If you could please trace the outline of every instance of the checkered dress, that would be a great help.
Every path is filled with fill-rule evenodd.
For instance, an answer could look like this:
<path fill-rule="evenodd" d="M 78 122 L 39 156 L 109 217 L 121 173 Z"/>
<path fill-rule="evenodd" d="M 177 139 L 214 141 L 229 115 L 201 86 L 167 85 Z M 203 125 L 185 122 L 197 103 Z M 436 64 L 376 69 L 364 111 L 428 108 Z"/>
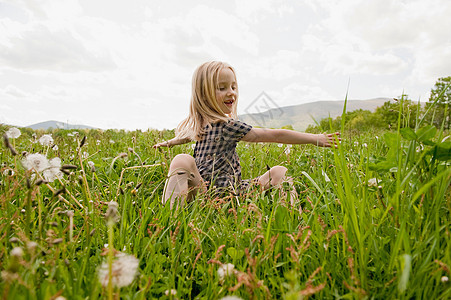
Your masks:
<path fill-rule="evenodd" d="M 236 152 L 236 145 L 253 127 L 237 120 L 231 120 L 227 122 L 214 123 L 207 126 L 206 131 L 202 140 L 197 142 L 194 151 L 194 156 L 197 167 L 203 179 L 220 189 L 233 188 L 237 188 L 240 190 L 248 186 L 249 182 L 241 179 L 241 170 L 239 158 Z"/>

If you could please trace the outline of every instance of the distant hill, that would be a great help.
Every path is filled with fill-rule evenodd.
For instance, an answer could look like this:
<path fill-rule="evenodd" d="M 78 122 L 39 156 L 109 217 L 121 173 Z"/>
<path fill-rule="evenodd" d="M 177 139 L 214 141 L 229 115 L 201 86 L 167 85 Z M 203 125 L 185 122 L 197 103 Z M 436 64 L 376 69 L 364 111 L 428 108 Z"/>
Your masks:
<path fill-rule="evenodd" d="M 344 101 L 320 101 L 291 106 L 282 107 L 278 107 L 269 99 L 262 99 L 260 107 L 268 106 L 274 108 L 258 113 L 239 115 L 239 119 L 251 125 L 255 126 L 271 128 L 279 128 L 290 124 L 296 130 L 303 131 L 311 124 L 315 124 L 314 119 L 318 122 L 324 118 L 330 117 L 334 118 L 342 114 L 343 111 Z M 378 107 L 382 106 L 386 102 L 392 100 L 392 98 L 378 98 L 367 100 L 347 100 L 347 112 L 359 109 L 373 111 Z M 253 105 L 259 105 L 257 98 Z M 262 93 L 263 97 L 268 96 Z M 249 111 L 253 108 L 249 106 Z"/>
<path fill-rule="evenodd" d="M 51 128 L 56 129 L 94 129 L 96 128 L 84 125 L 75 125 L 57 121 L 44 121 L 46 122 L 42 122 L 27 126 L 25 127 L 37 130 L 36 129 L 46 130 Z"/>

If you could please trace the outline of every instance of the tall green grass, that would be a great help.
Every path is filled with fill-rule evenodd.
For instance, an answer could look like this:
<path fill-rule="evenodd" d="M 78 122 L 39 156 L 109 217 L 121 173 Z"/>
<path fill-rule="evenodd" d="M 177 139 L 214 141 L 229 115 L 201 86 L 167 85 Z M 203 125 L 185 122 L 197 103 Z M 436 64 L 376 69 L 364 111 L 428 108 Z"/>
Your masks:
<path fill-rule="evenodd" d="M 192 153 L 191 144 L 156 151 L 150 147 L 158 141 L 171 137 L 172 131 L 121 132 L 115 131 L 79 131 L 78 136 L 67 130 L 55 130 L 51 132 L 58 150 L 40 145 L 32 135 L 42 136 L 43 132 L 24 130 L 19 138 L 9 140 L 18 153 L 15 157 L 7 147 L 1 148 L 0 197 L 0 267 L 2 276 L 0 291 L 4 299 L 55 299 L 58 295 L 70 299 L 100 299 L 108 297 L 119 299 L 194 298 L 218 299 L 228 295 L 235 295 L 245 299 L 261 299 L 270 298 L 301 299 L 312 295 L 316 298 L 391 298 L 408 299 L 412 298 L 445 299 L 451 297 L 450 274 L 450 183 L 451 179 L 450 158 L 451 141 L 443 130 L 418 122 L 418 129 L 405 129 L 402 123 L 395 130 L 350 136 L 343 132 L 343 141 L 337 150 L 303 146 L 290 147 L 273 144 L 238 144 L 244 178 L 253 178 L 265 172 L 268 166 L 285 165 L 294 179 L 300 200 L 294 205 L 278 189 L 261 192 L 254 190 L 241 197 L 218 198 L 210 193 L 197 196 L 196 200 L 177 212 L 159 203 L 170 160 L 178 153 Z M 99 267 L 118 251 L 132 255 L 139 260 L 138 273 L 131 284 L 120 288 L 103 286 L 99 279 Z M 60 180 L 37 185 L 37 178 L 21 166 L 23 151 L 30 153 L 46 153 L 48 158 L 60 157 L 63 164 L 76 166 Z M 110 201 L 118 202 L 119 221 L 109 227 L 104 217 Z M 227 263 L 235 265 L 230 275 L 222 278 L 217 270 Z M 9 128 L 1 126 L 2 135 Z M 94 162 L 95 170 L 87 163 Z"/>

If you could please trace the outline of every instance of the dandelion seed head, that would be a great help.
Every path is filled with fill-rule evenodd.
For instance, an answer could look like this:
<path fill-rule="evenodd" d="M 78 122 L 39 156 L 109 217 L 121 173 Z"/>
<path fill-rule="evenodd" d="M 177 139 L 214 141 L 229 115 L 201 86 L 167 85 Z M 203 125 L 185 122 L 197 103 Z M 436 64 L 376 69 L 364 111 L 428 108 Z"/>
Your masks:
<path fill-rule="evenodd" d="M 44 155 L 37 153 L 34 154 L 28 154 L 22 162 L 23 166 L 28 170 L 33 170 L 37 172 L 42 172 L 51 166 L 48 160 Z"/>
<path fill-rule="evenodd" d="M 20 137 L 21 133 L 21 132 L 18 128 L 12 127 L 7 131 L 6 130 L 6 134 L 8 138 L 15 138 L 13 139 Z"/>
<path fill-rule="evenodd" d="M 44 135 L 40 137 L 42 138 L 39 139 L 39 143 L 44 146 L 50 146 L 52 145 L 54 140 L 53 139 L 51 135 L 47 134 Z"/>
<path fill-rule="evenodd" d="M 16 247 L 12 249 L 10 255 L 17 258 L 21 258 L 22 257 L 24 253 L 22 248 L 20 247 Z"/>
<path fill-rule="evenodd" d="M 61 159 L 57 157 L 55 157 L 49 161 L 49 167 L 45 170 L 43 172 L 43 176 L 45 180 L 49 182 L 53 182 L 56 179 L 61 179 L 63 176 L 63 174 L 60 169 L 61 169 Z"/>
<path fill-rule="evenodd" d="M 108 204 L 108 206 L 107 210 L 105 214 L 105 219 L 106 217 L 107 222 L 111 221 L 115 223 L 119 221 L 120 217 L 119 213 L 118 212 L 118 203 L 114 201 L 110 201 Z"/>
<path fill-rule="evenodd" d="M 117 287 L 121 288 L 130 285 L 133 281 L 137 273 L 138 268 L 139 264 L 139 260 L 132 255 L 130 255 L 123 253 L 116 254 L 116 258 L 113 262 L 112 267 L 112 284 Z M 108 286 L 109 276 L 108 269 L 108 264 L 105 260 L 100 267 L 98 273 L 100 283 L 105 287 Z"/>
<path fill-rule="evenodd" d="M 29 251 L 33 251 L 38 247 L 38 243 L 37 243 L 33 241 L 29 241 L 27 244 L 27 247 Z"/>
<path fill-rule="evenodd" d="M 218 269 L 217 273 L 218 273 L 219 280 L 220 282 L 224 282 L 225 278 L 233 274 L 234 270 L 234 265 L 230 263 L 226 263 L 228 264 L 221 265 Z"/>

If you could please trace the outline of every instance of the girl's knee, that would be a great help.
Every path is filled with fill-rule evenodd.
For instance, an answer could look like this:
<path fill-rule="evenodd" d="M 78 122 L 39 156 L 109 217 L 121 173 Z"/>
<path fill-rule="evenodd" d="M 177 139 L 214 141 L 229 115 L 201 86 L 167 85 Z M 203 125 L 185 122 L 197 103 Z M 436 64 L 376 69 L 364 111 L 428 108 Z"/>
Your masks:
<path fill-rule="evenodd" d="M 195 162 L 194 158 L 190 155 L 186 154 L 177 154 L 173 159 L 171 162 L 170 167 L 170 169 L 174 170 L 175 169 L 182 169 L 191 170 L 194 166 L 195 168 Z"/>
<path fill-rule="evenodd" d="M 273 166 L 269 171 L 274 178 L 278 178 L 282 179 L 285 175 L 288 170 L 286 167 L 282 166 Z"/>

